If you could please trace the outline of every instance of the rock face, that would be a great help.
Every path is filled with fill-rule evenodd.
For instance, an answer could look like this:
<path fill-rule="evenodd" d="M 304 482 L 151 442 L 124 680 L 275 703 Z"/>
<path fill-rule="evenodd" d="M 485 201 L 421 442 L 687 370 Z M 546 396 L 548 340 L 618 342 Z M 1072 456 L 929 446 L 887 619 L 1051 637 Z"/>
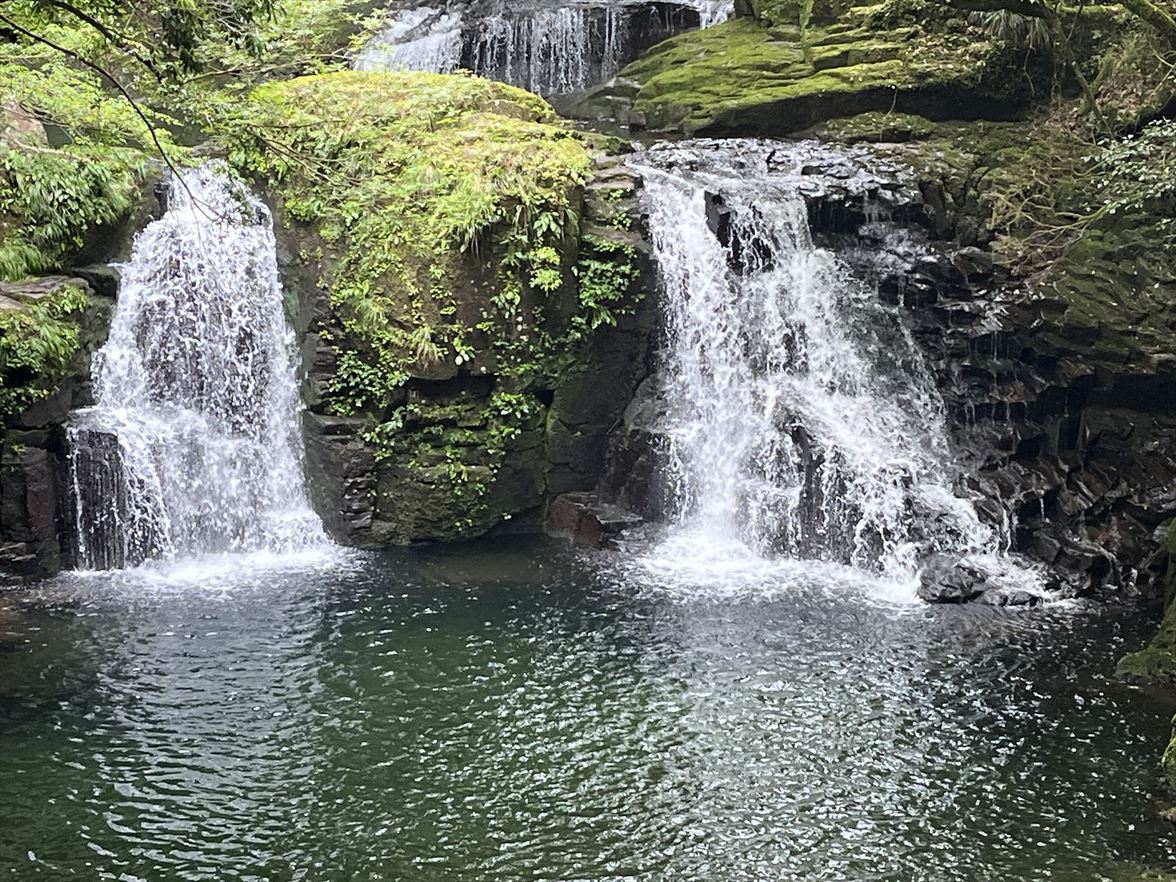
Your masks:
<path fill-rule="evenodd" d="M 653 325 L 650 266 L 640 251 L 640 238 L 626 229 L 637 215 L 636 184 L 618 157 L 599 157 L 584 195 L 585 238 L 580 257 L 596 254 L 601 267 L 613 266 L 619 252 L 599 250 L 603 241 L 627 248 L 638 269 L 631 276 L 624 263 L 615 266 L 626 289 L 613 323 L 598 327 L 533 387 L 505 401 L 501 393 L 511 380 L 495 372 L 493 362 L 474 361 L 467 367 L 434 369 L 409 378 L 386 406 L 403 414 L 390 436 L 373 436 L 373 418 L 335 414 L 330 391 L 339 371 L 339 353 L 332 344 L 340 334 L 328 291 L 310 282 L 292 247 L 299 240 L 296 226 L 278 233 L 285 243 L 283 267 L 288 289 L 299 293 L 296 324 L 302 338 L 309 474 L 316 506 L 334 537 L 348 544 L 373 547 L 478 536 L 493 530 L 539 532 L 547 502 L 560 494 L 593 490 L 604 470 L 609 434 L 623 413 L 646 371 L 644 359 Z M 484 296 L 473 286 L 456 294 L 474 304 Z M 577 302 L 565 300 L 555 311 L 574 314 Z"/>
<path fill-rule="evenodd" d="M 1176 300 L 1176 279 L 1128 238 L 1110 232 L 1096 241 L 1116 243 L 1075 263 L 1052 264 L 1048 272 L 1021 276 L 995 250 L 977 201 L 926 157 L 941 156 L 945 146 L 902 137 L 887 141 L 848 148 L 851 164 L 871 170 L 865 176 L 853 168 L 821 167 L 813 178 L 830 183 L 804 192 L 817 242 L 840 252 L 860 274 L 875 281 L 882 297 L 900 308 L 938 381 L 967 494 L 978 497 L 981 518 L 1009 537 L 1011 549 L 1047 563 L 1070 593 L 1159 594 L 1168 556 L 1161 539 L 1176 510 L 1176 454 L 1169 441 L 1176 429 L 1170 322 Z M 663 505 L 659 486 L 656 383 L 645 384 L 614 437 L 611 464 L 601 488 L 604 496 L 654 518 Z M 924 573 L 923 597 L 936 602 L 963 602 L 980 598 L 1003 605 L 1033 600 L 997 591 L 952 561 L 934 561 Z M 908 133 L 937 129 L 924 119 L 890 120 L 887 124 Z M 723 237 L 725 208 L 718 199 L 712 209 L 712 232 Z M 870 121 L 862 120 L 824 135 L 838 137 Z M 1119 261 L 1117 276 L 1106 262 L 1110 253 Z M 1106 302 L 1101 314 L 1092 312 L 1091 301 Z M 1129 304 L 1135 315 L 1118 312 L 1118 303 Z M 1071 290 L 1093 285 L 1085 297 Z"/>
<path fill-rule="evenodd" d="M 11 308 L 8 304 L 36 302 L 59 296 L 66 289 L 85 292 L 86 307 L 68 320 L 77 324 L 77 347 L 60 377 L 42 377 L 53 391 L 18 412 L 7 415 L 0 433 L 0 586 L 26 584 L 60 571 L 69 528 L 63 424 L 71 410 L 91 403 L 89 357 L 104 342 L 117 289 L 117 275 L 109 267 L 99 266 L 76 270 L 74 277 L 51 277 L 20 284 L 0 284 L 0 311 Z M 5 374 L 6 386 L 16 379 Z"/>
<path fill-rule="evenodd" d="M 65 443 L 63 426 L 71 410 L 93 404 L 90 365 L 92 354 L 105 343 L 120 279 L 118 271 L 107 262 L 128 257 L 135 233 L 161 212 L 158 172 L 137 177 L 138 188 L 126 209 L 96 227 L 81 224 L 63 274 L 0 284 L 0 477 L 0 585 L 20 585 L 53 575 L 70 562 L 71 530 Z M 24 346 L 24 340 L 40 339 L 40 345 Z"/>
<path fill-rule="evenodd" d="M 917 4 L 915 12 L 899 3 L 839 2 L 756 2 L 742 16 L 710 29 L 686 34 L 662 43 L 622 71 L 617 78 L 569 105 L 565 111 L 574 117 L 614 120 L 633 128 L 713 136 L 785 136 L 826 119 L 874 111 L 917 113 L 935 119 L 981 118 L 1014 119 L 1024 114 L 1038 92 L 1047 69 L 1044 59 L 993 39 L 962 17 L 953 18 L 946 5 Z"/>
<path fill-rule="evenodd" d="M 922 178 L 924 241 L 918 236 L 876 242 L 901 270 L 897 275 L 879 274 L 883 294 L 910 310 L 917 339 L 929 355 L 946 402 L 954 438 L 972 490 L 988 500 L 985 513 L 992 522 L 1008 524 L 1014 548 L 1036 557 L 1065 575 L 1074 590 L 1142 591 L 1155 596 L 1164 564 L 1156 531 L 1176 514 L 1176 454 L 1166 441 L 1176 428 L 1176 408 L 1169 395 L 1156 394 L 1173 380 L 1167 340 L 1150 344 L 1141 333 L 1127 347 L 1119 330 L 1142 324 L 1125 318 L 1113 323 L 1084 321 L 1076 300 L 1061 296 L 1048 275 L 1021 279 L 994 259 L 992 253 L 948 222 L 942 210 L 943 183 Z M 1176 297 L 1172 279 L 1158 284 L 1122 269 L 1102 293 L 1107 300 L 1121 297 L 1137 304 L 1155 297 L 1155 318 L 1167 313 Z"/>
<path fill-rule="evenodd" d="M 641 524 L 642 518 L 615 505 L 601 501 L 598 495 L 591 493 L 571 493 L 556 497 L 547 508 L 545 531 L 549 535 L 567 539 L 577 544 L 598 548 L 608 546 L 624 531 Z"/>
<path fill-rule="evenodd" d="M 351 225 L 341 236 L 330 208 L 308 218 L 304 204 L 351 200 L 351 191 L 312 194 L 287 181 L 276 186 L 273 197 L 285 286 L 294 296 L 295 327 L 302 339 L 310 479 L 319 509 L 335 537 L 352 545 L 375 546 L 478 536 L 493 530 L 539 530 L 546 500 L 562 493 L 591 490 L 602 473 L 608 432 L 619 419 L 642 377 L 652 318 L 635 195 L 636 184 L 620 159 L 594 143 L 581 144 L 537 98 L 507 86 L 473 79 L 420 74 L 345 74 L 294 83 L 303 109 L 330 93 L 330 106 L 369 91 L 400 90 L 398 112 L 360 137 L 341 137 L 343 143 L 387 139 L 388 167 L 379 152 L 360 155 L 380 184 L 338 223 Z M 453 191 L 491 194 L 473 242 Z M 439 103 L 449 110 L 445 138 L 463 138 L 469 150 L 454 159 L 452 150 L 430 145 L 437 124 L 428 121 Z M 275 119 L 284 119 L 286 94 L 277 93 Z M 419 101 L 423 120 L 416 127 L 412 102 Z"/>

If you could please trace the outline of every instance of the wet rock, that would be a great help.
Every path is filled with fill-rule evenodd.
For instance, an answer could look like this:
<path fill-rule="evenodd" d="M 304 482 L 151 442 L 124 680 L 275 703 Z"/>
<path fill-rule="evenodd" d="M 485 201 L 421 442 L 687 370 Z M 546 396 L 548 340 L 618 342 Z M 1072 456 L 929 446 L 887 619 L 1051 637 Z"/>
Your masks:
<path fill-rule="evenodd" d="M 1043 601 L 1042 596 L 1028 591 L 1015 589 L 997 589 L 987 591 L 980 597 L 979 602 L 988 605 L 1002 607 L 1028 607 L 1040 605 Z"/>
<path fill-rule="evenodd" d="M 970 602 L 979 598 L 994 587 L 984 572 L 973 564 L 957 557 L 946 555 L 935 555 L 927 560 L 920 571 L 918 593 L 921 599 L 931 603 L 946 604 L 957 604 Z"/>
<path fill-rule="evenodd" d="M 598 495 L 590 493 L 560 495 L 548 507 L 545 529 L 548 535 L 568 539 L 578 544 L 598 548 L 612 544 L 626 530 L 635 527 L 642 523 L 641 517 L 618 506 L 602 502 Z"/>

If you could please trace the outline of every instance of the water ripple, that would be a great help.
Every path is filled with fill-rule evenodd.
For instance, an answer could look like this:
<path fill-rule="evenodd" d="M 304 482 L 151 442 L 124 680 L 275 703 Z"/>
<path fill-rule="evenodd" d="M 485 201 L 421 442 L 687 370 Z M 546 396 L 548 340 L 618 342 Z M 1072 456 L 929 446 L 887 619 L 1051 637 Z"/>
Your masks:
<path fill-rule="evenodd" d="M 140 570 L 115 577 L 69 578 L 38 593 L 0 600 L 0 699 L 0 877 L 15 879 L 208 880 L 723 880 L 878 880 L 942 882 L 1143 879 L 1176 864 L 1176 844 L 1153 816 L 1157 755 L 1173 706 L 1110 679 L 1112 659 L 1144 637 L 1136 617 L 1101 609 L 936 609 L 883 600 L 820 573 L 795 571 L 765 594 L 730 593 L 721 598 L 650 590 L 612 556 L 570 554 L 549 545 L 498 544 L 460 551 L 348 556 L 303 567 L 207 567 L 203 578 Z"/>

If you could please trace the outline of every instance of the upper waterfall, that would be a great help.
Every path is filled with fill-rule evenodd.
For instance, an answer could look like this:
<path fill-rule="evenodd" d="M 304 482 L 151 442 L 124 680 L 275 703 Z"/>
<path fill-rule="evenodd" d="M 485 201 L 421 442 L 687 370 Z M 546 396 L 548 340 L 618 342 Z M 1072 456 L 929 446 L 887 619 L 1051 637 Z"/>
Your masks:
<path fill-rule="evenodd" d="M 611 0 L 565 4 L 539 2 L 505 4 L 499 0 L 464 0 L 436 5 L 419 6 L 393 13 L 387 26 L 358 54 L 353 65 L 360 70 L 394 69 L 450 73 L 462 68 L 484 77 L 501 81 L 547 96 L 563 95 L 588 88 L 612 78 L 644 49 L 682 30 L 719 23 L 729 15 L 731 3 L 723 0 Z"/>
<path fill-rule="evenodd" d="M 150 558 L 169 558 L 211 552 L 296 549 L 325 543 L 322 525 L 308 504 L 304 483 L 299 394 L 295 378 L 293 335 L 285 320 L 271 215 L 265 206 L 215 164 L 185 173 L 169 185 L 166 215 L 143 230 L 136 239 L 131 260 L 121 268 L 123 279 L 108 342 L 94 357 L 93 376 L 96 406 L 76 413 L 68 430 L 79 565 L 87 569 L 132 566 Z"/>
<path fill-rule="evenodd" d="M 634 161 L 645 180 L 650 230 L 664 288 L 665 338 L 661 376 L 662 416 L 657 431 L 667 441 L 669 494 L 680 529 L 693 536 L 740 544 L 759 554 L 831 561 L 907 579 L 930 554 L 983 555 L 998 551 L 998 532 L 981 523 L 971 503 L 955 492 L 942 398 L 900 316 L 834 252 L 814 244 L 804 192 L 819 173 L 821 149 L 811 144 L 701 143 L 656 147 Z"/>

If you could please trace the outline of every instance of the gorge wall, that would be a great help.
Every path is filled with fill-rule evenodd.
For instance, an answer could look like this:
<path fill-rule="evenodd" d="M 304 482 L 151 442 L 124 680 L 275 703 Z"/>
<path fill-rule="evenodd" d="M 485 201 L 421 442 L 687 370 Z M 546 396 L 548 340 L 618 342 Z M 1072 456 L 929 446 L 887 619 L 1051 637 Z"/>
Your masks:
<path fill-rule="evenodd" d="M 500 529 L 538 529 L 543 508 L 554 495 L 598 489 L 629 502 L 616 476 L 635 463 L 606 464 L 610 432 L 615 452 L 625 447 L 619 425 L 651 361 L 654 287 L 642 238 L 637 179 L 614 142 L 574 133 L 526 93 L 464 77 L 340 72 L 260 86 L 243 117 L 211 135 L 237 168 L 266 191 L 275 213 L 289 312 L 303 342 L 305 418 L 318 507 L 338 538 L 363 545 L 454 539 Z M 987 520 L 1009 531 L 1012 547 L 1059 569 L 1073 591 L 1158 592 L 1169 555 L 1161 536 L 1176 510 L 1176 471 L 1165 439 L 1174 427 L 1171 336 L 1174 275 L 1169 252 L 1148 245 L 1155 205 L 1125 220 L 1100 216 L 1078 235 L 1028 258 L 1016 247 L 1030 240 L 1007 215 L 1018 198 L 1033 201 L 1042 182 L 1064 192 L 1084 142 L 1050 107 L 1051 82 L 1077 92 L 1056 47 L 1029 46 L 985 23 L 929 3 L 736 3 L 734 20 L 662 42 L 572 108 L 591 125 L 726 135 L 807 136 L 852 146 L 894 178 L 894 189 L 863 193 L 833 190 L 809 200 L 814 232 L 831 246 L 874 254 L 863 270 L 908 317 L 945 397 L 955 444 Z M 1142 71 L 1151 37 L 1101 8 L 1073 38 L 1097 56 L 1120 59 L 1100 94 L 1135 88 L 1134 106 L 1106 105 L 1126 126 L 1143 124 L 1168 106 L 1171 82 L 1150 82 Z M 280 154 L 326 156 L 346 171 L 333 181 L 308 177 Z M 32 515 L 9 506 L 13 556 L 29 566 Z M 49 432 L 61 419 L 10 415 L 12 432 Z M 43 436 L 11 434 L 10 451 L 55 450 Z M 286 142 L 277 121 L 293 114 L 314 134 Z M 68 387 L 72 404 L 86 403 L 81 360 Z M 1099 193 L 1063 192 L 1073 214 Z M 456 137 L 469 146 L 461 155 L 441 156 Z M 881 209 L 894 221 L 883 235 L 874 223 Z M 349 108 L 344 124 L 327 111 Z"/>

